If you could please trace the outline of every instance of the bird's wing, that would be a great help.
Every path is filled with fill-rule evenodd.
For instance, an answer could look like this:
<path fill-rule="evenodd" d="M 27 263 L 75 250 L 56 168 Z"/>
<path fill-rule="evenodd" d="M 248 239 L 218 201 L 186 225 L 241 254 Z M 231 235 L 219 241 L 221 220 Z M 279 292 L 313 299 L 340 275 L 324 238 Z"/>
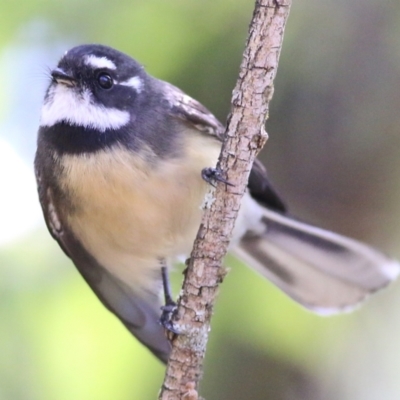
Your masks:
<path fill-rule="evenodd" d="M 224 136 L 225 128 L 211 112 L 203 105 L 183 92 L 178 88 L 167 82 L 159 81 L 162 86 L 162 89 L 165 97 L 168 102 L 170 117 L 178 118 L 193 128 L 199 131 L 214 137 L 220 141 L 222 141 Z"/>
<path fill-rule="evenodd" d="M 248 189 L 251 196 L 259 203 L 265 206 L 270 209 L 283 213 L 287 212 L 287 208 L 285 202 L 281 198 L 277 191 L 275 190 L 267 176 L 267 171 L 263 164 L 257 159 L 256 159 L 253 164 L 249 177 L 248 185 Z"/>
<path fill-rule="evenodd" d="M 225 128 L 211 112 L 203 105 L 183 92 L 178 88 L 166 82 L 160 81 L 163 86 L 164 94 L 169 104 L 169 111 L 170 115 L 183 121 L 195 129 L 211 136 L 222 142 L 225 132 Z M 248 189 L 252 197 L 258 202 L 271 209 L 281 212 L 286 212 L 286 206 L 276 191 L 271 184 L 267 176 L 267 172 L 264 166 L 259 160 L 255 160 L 249 178 Z"/>
<path fill-rule="evenodd" d="M 161 304 L 157 294 L 147 293 L 145 298 L 142 292 L 140 296 L 104 268 L 90 255 L 68 227 L 61 219 L 56 207 L 51 189 L 43 184 L 39 171 L 36 171 L 38 183 L 39 196 L 47 226 L 51 234 L 66 254 L 70 257 L 81 274 L 92 289 L 105 306 L 119 318 L 134 336 L 149 348 L 162 362 L 167 362 L 170 351 L 170 345 L 159 322 Z"/>

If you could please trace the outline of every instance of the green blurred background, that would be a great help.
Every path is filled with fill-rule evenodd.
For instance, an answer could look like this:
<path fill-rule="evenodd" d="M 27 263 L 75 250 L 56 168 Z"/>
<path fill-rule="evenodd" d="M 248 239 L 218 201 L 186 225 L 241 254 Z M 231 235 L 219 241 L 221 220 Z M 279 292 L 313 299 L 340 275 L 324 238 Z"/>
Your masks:
<path fill-rule="evenodd" d="M 46 231 L 37 202 L 32 166 L 40 107 L 49 70 L 68 47 L 87 42 L 108 44 L 134 56 L 154 75 L 174 83 L 209 107 L 221 120 L 225 120 L 253 8 L 253 0 L 137 0 L 97 1 L 93 0 L 23 1 L 0 0 L 0 198 L 0 400 L 155 400 L 165 368 L 127 333 L 120 323 L 104 309 Z M 397 1 L 350 0 L 295 0 L 286 33 L 267 129 L 271 138 L 263 155 L 271 178 L 291 207 L 291 211 L 301 218 L 370 243 L 400 258 L 400 132 L 400 5 Z M 215 311 L 201 391 L 208 400 L 240 399 L 309 400 L 399 400 L 400 396 L 400 283 L 377 295 L 356 313 L 324 319 L 304 311 L 272 286 L 235 261 L 228 258 L 232 270 L 223 285 Z M 176 273 L 176 286 L 181 277 Z"/>

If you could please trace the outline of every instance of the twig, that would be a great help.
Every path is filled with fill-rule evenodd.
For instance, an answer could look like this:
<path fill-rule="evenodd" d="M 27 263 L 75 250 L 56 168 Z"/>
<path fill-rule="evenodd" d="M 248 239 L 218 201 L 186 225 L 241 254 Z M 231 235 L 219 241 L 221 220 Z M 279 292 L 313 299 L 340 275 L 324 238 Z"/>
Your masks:
<path fill-rule="evenodd" d="M 174 324 L 182 334 L 172 339 L 173 347 L 158 400 L 198 399 L 197 388 L 202 375 L 202 368 L 210 326 L 210 321 L 219 285 L 227 272 L 222 266 L 222 260 L 226 253 L 242 197 L 245 191 L 251 167 L 256 156 L 268 138 L 264 126 L 273 92 L 273 81 L 275 77 L 282 43 L 285 24 L 290 10 L 291 0 L 257 0 L 241 65 L 238 79 L 233 93 L 231 113 L 228 119 L 226 134 L 217 166 L 226 174 L 227 180 L 235 186 L 218 183 L 211 206 L 205 211 L 187 269 Z"/>

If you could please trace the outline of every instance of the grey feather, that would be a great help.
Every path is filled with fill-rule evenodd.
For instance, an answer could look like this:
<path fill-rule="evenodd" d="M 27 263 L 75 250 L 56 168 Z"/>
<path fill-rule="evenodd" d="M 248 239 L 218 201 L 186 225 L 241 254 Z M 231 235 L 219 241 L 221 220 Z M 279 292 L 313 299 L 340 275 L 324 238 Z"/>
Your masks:
<path fill-rule="evenodd" d="M 168 103 L 168 111 L 170 116 L 177 118 L 191 127 L 191 128 L 214 137 L 219 141 L 222 141 L 224 136 L 225 128 L 209 110 L 199 102 L 186 94 L 178 88 L 164 81 L 157 81 L 163 91 L 164 96 Z"/>
<path fill-rule="evenodd" d="M 351 310 L 372 293 L 389 284 L 399 274 L 399 264 L 382 253 L 360 242 L 323 229 L 312 226 L 264 208 L 262 220 L 265 225 L 265 232 L 261 235 L 248 235 L 244 237 L 240 244 L 239 248 L 235 249 L 236 254 L 256 270 L 275 284 L 296 301 L 315 312 L 325 315 Z"/>
<path fill-rule="evenodd" d="M 159 297 L 154 293 L 138 294 L 99 265 L 96 261 L 82 246 L 73 236 L 70 231 L 66 231 L 63 237 L 63 244 L 68 250 L 78 270 L 95 293 L 105 306 L 118 317 L 133 335 L 144 344 L 163 362 L 167 362 L 171 348 L 171 346 L 164 333 L 164 329 L 159 322 L 161 303 Z"/>
<path fill-rule="evenodd" d="M 56 209 L 51 190 L 43 184 L 39 170 L 36 170 L 40 199 L 48 229 L 64 251 L 73 261 L 75 265 L 85 280 L 104 305 L 121 320 L 128 330 L 153 352 L 162 362 L 167 362 L 171 348 L 170 344 L 165 335 L 164 329 L 159 322 L 161 303 L 156 293 L 145 292 L 135 293 L 134 289 L 129 287 L 106 270 L 89 254 L 63 221 Z"/>

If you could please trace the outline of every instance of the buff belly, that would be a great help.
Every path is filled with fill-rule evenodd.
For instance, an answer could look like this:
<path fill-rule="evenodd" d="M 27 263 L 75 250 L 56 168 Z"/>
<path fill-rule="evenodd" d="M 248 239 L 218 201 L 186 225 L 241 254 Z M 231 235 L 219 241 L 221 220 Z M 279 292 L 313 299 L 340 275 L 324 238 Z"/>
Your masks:
<path fill-rule="evenodd" d="M 192 145 L 184 157 L 168 161 L 158 161 L 155 165 L 149 164 L 148 159 L 122 148 L 116 148 L 94 154 L 65 156 L 60 161 L 63 170 L 62 181 L 62 188 L 73 200 L 74 206 L 68 214 L 68 224 L 83 245 L 97 260 L 101 265 L 127 284 L 148 289 L 159 270 L 159 258 L 172 260 L 181 255 L 189 255 L 200 223 L 202 202 L 209 186 L 201 179 L 201 170 L 206 167 L 215 165 L 219 150 L 219 145 L 207 146 L 208 150 L 200 152 L 196 149 L 205 149 L 204 144 L 215 143 L 206 138 L 199 137 L 195 140 L 206 142 Z"/>

